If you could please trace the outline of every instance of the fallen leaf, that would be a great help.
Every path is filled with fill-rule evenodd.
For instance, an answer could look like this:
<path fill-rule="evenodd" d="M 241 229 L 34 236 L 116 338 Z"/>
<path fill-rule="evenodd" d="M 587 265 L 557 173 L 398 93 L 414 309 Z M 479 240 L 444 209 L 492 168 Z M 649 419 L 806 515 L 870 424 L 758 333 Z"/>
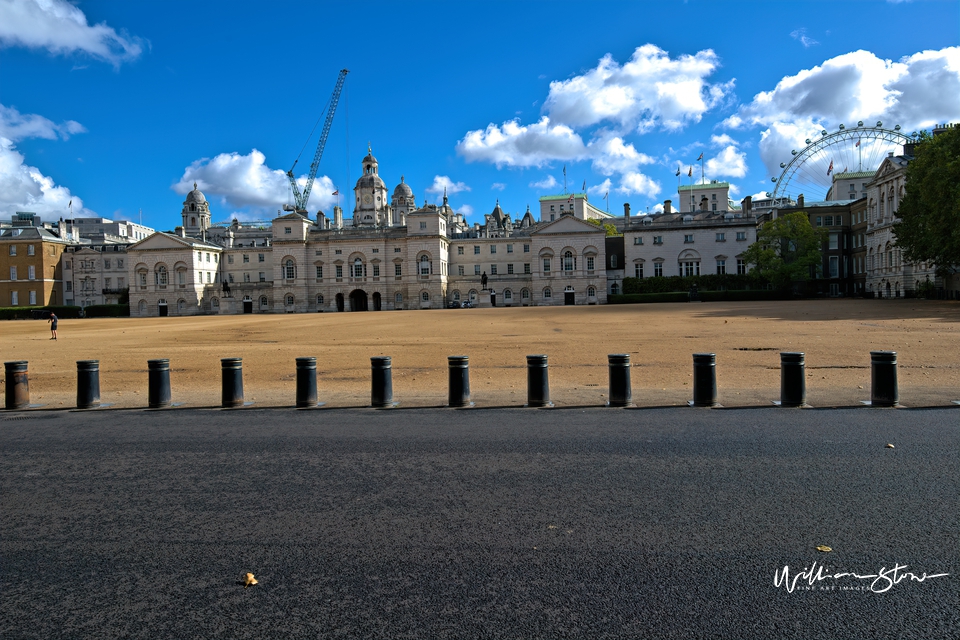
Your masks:
<path fill-rule="evenodd" d="M 887 448 L 894 448 L 896 447 L 892 444 L 889 443 L 884 446 Z"/>
<path fill-rule="evenodd" d="M 831 552 L 832 548 L 828 546 L 824 545 L 820 545 L 816 547 L 817 550 L 823 552 Z"/>
<path fill-rule="evenodd" d="M 244 584 L 244 589 L 248 588 L 250 586 L 258 584 L 258 582 L 255 578 L 253 573 L 245 573 Z"/>

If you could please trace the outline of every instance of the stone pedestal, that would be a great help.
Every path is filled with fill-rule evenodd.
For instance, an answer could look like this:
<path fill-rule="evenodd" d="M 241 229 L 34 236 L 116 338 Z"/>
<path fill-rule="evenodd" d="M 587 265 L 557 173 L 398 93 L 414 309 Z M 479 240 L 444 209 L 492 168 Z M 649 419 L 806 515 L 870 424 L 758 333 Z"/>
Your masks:
<path fill-rule="evenodd" d="M 478 294 L 476 305 L 479 308 L 490 308 L 493 306 L 491 302 L 491 298 L 489 290 L 481 290 Z"/>

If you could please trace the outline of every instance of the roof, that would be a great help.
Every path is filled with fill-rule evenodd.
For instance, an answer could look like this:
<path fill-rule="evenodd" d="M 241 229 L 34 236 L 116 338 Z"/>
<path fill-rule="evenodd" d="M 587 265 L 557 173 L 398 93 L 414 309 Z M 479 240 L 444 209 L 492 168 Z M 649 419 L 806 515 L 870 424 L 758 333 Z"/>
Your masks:
<path fill-rule="evenodd" d="M 730 188 L 730 183 L 726 182 L 710 182 L 708 183 L 702 183 L 691 185 L 682 185 L 679 187 L 679 191 L 686 191 L 710 189 Z"/>
<path fill-rule="evenodd" d="M 580 199 L 587 200 L 587 193 L 574 193 L 572 194 L 564 194 L 549 196 L 541 196 L 538 200 L 542 202 L 549 201 L 564 201 L 572 199 Z"/>
<path fill-rule="evenodd" d="M 875 171 L 864 171 L 860 172 L 850 172 L 834 173 L 834 180 L 851 179 L 855 179 L 872 177 L 875 173 Z"/>

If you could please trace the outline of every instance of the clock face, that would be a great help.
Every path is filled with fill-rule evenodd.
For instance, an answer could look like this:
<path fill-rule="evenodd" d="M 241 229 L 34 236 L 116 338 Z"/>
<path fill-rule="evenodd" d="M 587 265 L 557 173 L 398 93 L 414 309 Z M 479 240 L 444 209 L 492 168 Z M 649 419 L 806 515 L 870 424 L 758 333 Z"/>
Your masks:
<path fill-rule="evenodd" d="M 363 203 L 366 204 L 370 204 L 372 201 L 372 196 L 369 194 L 364 194 L 362 198 Z"/>

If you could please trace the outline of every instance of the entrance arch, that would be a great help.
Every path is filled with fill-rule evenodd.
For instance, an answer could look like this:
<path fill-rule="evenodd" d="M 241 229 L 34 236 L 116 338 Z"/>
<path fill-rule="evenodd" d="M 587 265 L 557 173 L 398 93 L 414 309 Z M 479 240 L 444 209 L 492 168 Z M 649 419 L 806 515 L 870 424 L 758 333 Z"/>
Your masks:
<path fill-rule="evenodd" d="M 564 305 L 576 305 L 575 292 L 572 286 L 567 285 L 564 291 Z"/>
<path fill-rule="evenodd" d="M 356 289 L 350 293 L 350 301 L 351 311 L 368 311 L 368 297 L 366 292 L 360 289 Z"/>
<path fill-rule="evenodd" d="M 338 312 L 343 312 L 345 309 L 344 297 L 342 293 L 337 293 L 335 298 L 336 302 L 336 307 Z"/>
<path fill-rule="evenodd" d="M 165 299 L 160 299 L 158 302 L 158 314 L 160 317 L 164 317 L 168 316 L 168 307 Z"/>
<path fill-rule="evenodd" d="M 243 305 L 243 313 L 246 314 L 253 313 L 253 299 L 248 295 L 242 299 Z"/>
<path fill-rule="evenodd" d="M 374 292 L 372 297 L 373 303 L 373 311 L 380 311 L 382 307 L 381 296 L 380 292 Z"/>

